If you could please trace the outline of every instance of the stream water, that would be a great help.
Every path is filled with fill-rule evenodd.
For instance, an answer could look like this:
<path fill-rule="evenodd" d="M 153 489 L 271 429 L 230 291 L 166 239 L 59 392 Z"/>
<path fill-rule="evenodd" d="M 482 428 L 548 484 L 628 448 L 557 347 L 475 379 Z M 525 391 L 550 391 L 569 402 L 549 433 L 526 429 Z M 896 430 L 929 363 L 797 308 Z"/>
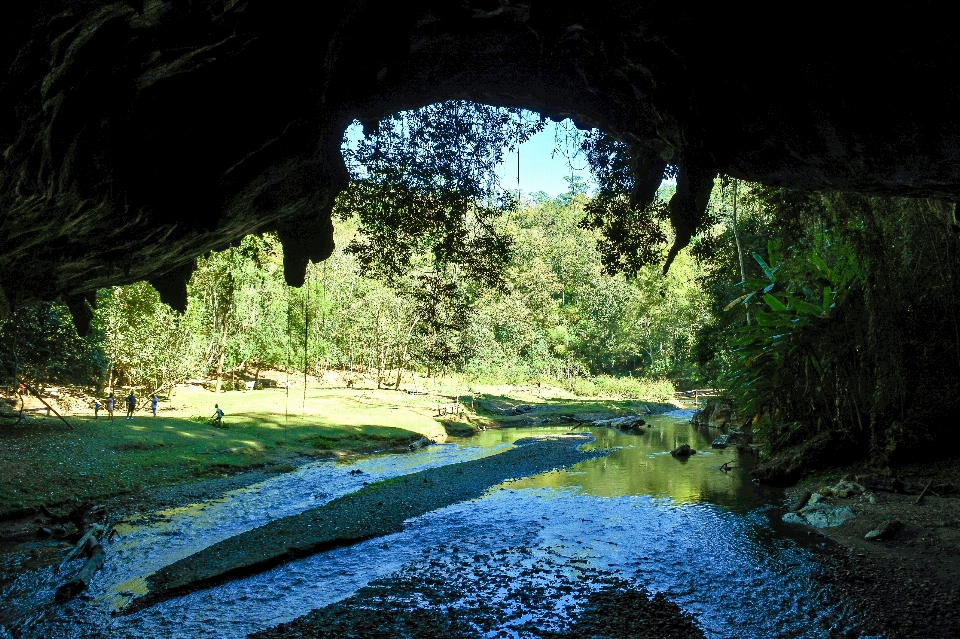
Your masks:
<path fill-rule="evenodd" d="M 65 605 L 52 604 L 53 593 L 66 577 L 50 568 L 22 569 L 0 595 L 0 637 L 74 639 L 153 637 L 238 637 L 288 621 L 351 596 L 361 598 L 377 584 L 412 604 L 471 609 L 474 628 L 483 637 L 537 637 L 531 628 L 562 630 L 570 625 L 591 593 L 614 582 L 639 585 L 663 594 L 695 618 L 709 638 L 856 637 L 856 613 L 833 601 L 827 588 L 810 576 L 818 568 L 812 552 L 771 527 L 764 508 L 781 496 L 759 488 L 741 471 L 721 472 L 720 465 L 738 463 L 735 449 L 710 450 L 709 436 L 689 424 L 690 412 L 680 411 L 648 419 L 653 426 L 640 435 L 595 428 L 587 447 L 613 448 L 613 453 L 571 467 L 503 484 L 476 500 L 457 504 L 409 521 L 403 532 L 294 561 L 264 573 L 170 600 L 129 616 L 113 614 L 145 589 L 144 578 L 156 569 L 232 535 L 317 506 L 375 480 L 503 452 L 518 438 L 568 432 L 569 428 L 542 427 L 493 430 L 407 454 L 364 457 L 346 462 L 318 462 L 213 500 L 130 518 L 117 527 L 121 537 L 106 546 L 107 561 L 86 595 Z M 685 442 L 700 451 L 685 462 L 672 458 L 667 451 Z M 439 584 L 444 600 L 434 601 L 416 589 L 420 583 Z M 528 603 L 528 592 L 541 593 L 535 605 Z"/>

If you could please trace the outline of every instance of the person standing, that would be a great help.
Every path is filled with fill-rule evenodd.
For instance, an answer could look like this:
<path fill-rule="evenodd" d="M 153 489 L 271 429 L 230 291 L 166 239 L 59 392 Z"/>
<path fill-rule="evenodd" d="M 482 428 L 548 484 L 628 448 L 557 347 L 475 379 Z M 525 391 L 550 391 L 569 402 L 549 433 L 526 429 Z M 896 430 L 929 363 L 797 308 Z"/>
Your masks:
<path fill-rule="evenodd" d="M 151 398 L 151 408 L 154 419 L 156 416 L 159 399 L 157 395 L 153 394 Z"/>
<path fill-rule="evenodd" d="M 101 405 L 97 399 L 95 398 L 93 402 L 93 407 L 95 414 L 95 419 L 98 419 L 98 412 L 101 407 Z"/>
<path fill-rule="evenodd" d="M 113 422 L 114 420 L 115 399 L 112 391 L 106 400 L 106 407 L 108 411 L 109 421 Z"/>
<path fill-rule="evenodd" d="M 131 390 L 126 398 L 127 415 L 126 419 L 131 420 L 133 419 L 133 415 L 136 405 L 136 399 L 132 390 Z"/>

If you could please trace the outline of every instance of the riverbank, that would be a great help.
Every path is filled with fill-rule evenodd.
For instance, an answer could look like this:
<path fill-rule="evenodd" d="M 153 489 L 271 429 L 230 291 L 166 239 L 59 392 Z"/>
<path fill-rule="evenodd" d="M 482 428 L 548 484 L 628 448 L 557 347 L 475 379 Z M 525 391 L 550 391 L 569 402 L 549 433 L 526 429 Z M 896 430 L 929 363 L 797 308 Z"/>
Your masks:
<path fill-rule="evenodd" d="M 341 457 L 384 450 L 400 450 L 423 436 L 439 436 L 443 429 L 423 411 L 397 409 L 392 403 L 369 404 L 353 397 L 311 397 L 304 413 L 284 415 L 282 391 L 211 393 L 197 391 L 179 393 L 172 402 L 162 405 L 157 417 L 139 412 L 129 420 L 118 410 L 112 422 L 107 415 L 66 415 L 70 428 L 55 417 L 38 416 L 0 428 L 0 466 L 6 470 L 0 477 L 0 520 L 32 515 L 41 506 L 52 508 L 88 501 L 98 502 L 123 495 L 134 495 L 156 488 L 188 484 L 207 479 L 218 479 L 257 469 L 278 472 L 291 469 L 304 460 Z M 216 402 L 227 412 L 221 427 L 214 427 L 207 418 Z"/>
<path fill-rule="evenodd" d="M 828 498 L 833 504 L 849 507 L 856 516 L 840 526 L 807 530 L 808 535 L 821 535 L 836 543 L 832 558 L 821 574 L 821 579 L 834 585 L 840 593 L 866 615 L 875 633 L 883 635 L 884 639 L 960 638 L 960 498 L 955 494 L 920 494 L 925 486 L 960 486 L 960 459 L 912 465 L 878 476 L 861 467 L 852 467 L 808 478 L 787 491 L 790 499 L 795 500 L 807 492 L 815 493 L 844 479 L 861 482 L 868 490 L 862 495 Z M 900 523 L 899 529 L 889 540 L 865 540 L 867 532 L 881 528 L 888 521 Z M 879 490 L 870 486 L 885 486 L 890 490 Z"/>
<path fill-rule="evenodd" d="M 330 386 L 313 380 L 307 387 L 277 387 L 278 380 L 266 380 L 275 386 L 261 390 L 214 393 L 198 385 L 178 387 L 172 397 L 163 397 L 156 417 L 141 409 L 131 421 L 118 409 L 112 422 L 102 408 L 98 419 L 85 406 L 63 412 L 70 426 L 47 414 L 37 399 L 28 403 L 28 418 L 18 423 L 4 422 L 0 434 L 0 517 L 0 521 L 33 516 L 41 506 L 56 508 L 141 494 L 158 488 L 179 486 L 253 471 L 284 472 L 307 461 L 383 451 L 402 451 L 414 440 L 445 441 L 448 435 L 467 436 L 482 428 L 566 423 L 574 426 L 578 419 L 662 411 L 672 408 L 671 404 L 576 397 L 553 387 L 464 386 L 449 382 L 432 387 L 429 393 L 410 393 L 353 385 Z M 216 403 L 227 413 L 220 428 L 208 420 Z"/>
<path fill-rule="evenodd" d="M 478 498 L 489 488 L 510 479 L 516 479 L 567 466 L 604 453 L 600 451 L 584 452 L 578 448 L 589 439 L 585 436 L 573 435 L 518 441 L 515 448 L 485 458 L 425 470 L 374 483 L 357 492 L 336 499 L 323 506 L 296 515 L 275 520 L 261 527 L 230 538 L 163 568 L 148 578 L 149 592 L 134 600 L 127 610 L 133 611 L 174 596 L 259 572 L 297 558 L 401 531 L 404 521 L 455 503 Z"/>
<path fill-rule="evenodd" d="M 299 627 L 307 637 L 338 628 L 359 637 L 406 636 L 398 630 L 409 626 L 411 636 L 431 619 L 437 636 L 462 636 L 445 630 L 467 627 L 487 637 L 502 629 L 524 636 L 692 637 L 709 636 L 805 636 L 803 630 L 844 618 L 839 607 L 825 607 L 809 577 L 813 562 L 790 550 L 770 553 L 754 509 L 764 501 L 741 470 L 723 472 L 737 451 L 709 449 L 709 437 L 677 416 L 649 417 L 650 427 L 638 432 L 591 428 L 595 440 L 584 451 L 603 449 L 610 454 L 578 463 L 575 468 L 539 474 L 497 486 L 474 501 L 453 504 L 404 520 L 402 531 L 321 552 L 275 569 L 228 581 L 118 617 L 111 614 L 145 591 L 164 568 L 222 542 L 338 499 L 345 507 L 381 479 L 398 491 L 403 510 L 416 505 L 425 491 L 442 493 L 449 481 L 400 485 L 412 473 L 474 459 L 493 464 L 517 439 L 570 433 L 570 426 L 494 429 L 454 444 L 427 447 L 405 455 L 360 456 L 345 464 L 310 464 L 248 489 L 217 495 L 203 505 L 164 509 L 117 526 L 120 538 L 107 544 L 108 560 L 87 596 L 48 609 L 50 615 L 38 620 L 33 611 L 46 606 L 65 577 L 42 564 L 5 566 L 6 627 L 25 639 L 52 636 L 75 639 L 220 636 L 238 639 L 271 628 L 286 634 Z M 680 439 L 701 451 L 686 462 L 675 459 L 668 452 Z M 336 516 L 348 526 L 356 522 L 379 523 L 363 508 Z M 64 545 L 35 539 L 19 552 L 51 546 L 48 559 L 63 555 Z M 300 619 L 316 608 L 319 621 Z"/>

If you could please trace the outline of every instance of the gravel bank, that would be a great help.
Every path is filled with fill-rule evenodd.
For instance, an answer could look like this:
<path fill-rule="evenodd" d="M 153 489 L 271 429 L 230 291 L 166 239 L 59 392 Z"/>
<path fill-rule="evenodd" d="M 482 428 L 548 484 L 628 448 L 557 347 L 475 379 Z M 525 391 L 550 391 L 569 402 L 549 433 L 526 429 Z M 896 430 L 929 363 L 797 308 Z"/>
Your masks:
<path fill-rule="evenodd" d="M 141 609 L 159 601 L 228 580 L 259 572 L 300 557 L 403 530 L 404 520 L 459 502 L 480 497 L 487 489 L 508 479 L 528 476 L 581 461 L 604 453 L 600 450 L 587 453 L 576 449 L 588 439 L 584 436 L 571 436 L 519 440 L 516 447 L 491 457 L 427 470 L 375 483 L 356 493 L 336 499 L 321 507 L 275 521 L 269 524 L 223 541 L 161 569 L 147 579 L 150 592 L 130 603 L 125 612 Z"/>
<path fill-rule="evenodd" d="M 391 578 L 378 581 L 345 600 L 310 613 L 294 621 L 251 635 L 250 639 L 478 639 L 492 632 L 491 619 L 498 617 L 495 608 L 478 601 L 476 607 L 459 609 L 444 605 L 453 597 L 437 584 L 413 583 L 403 578 Z M 688 615 L 661 595 L 652 596 L 644 590 L 614 582 L 591 595 L 581 614 L 568 630 L 560 632 L 539 629 L 523 623 L 510 627 L 514 631 L 549 639 L 703 639 L 704 635 Z M 553 593 L 524 591 L 511 594 L 534 607 L 546 595 L 557 596 Z"/>
<path fill-rule="evenodd" d="M 891 475 L 912 490 L 903 492 L 869 491 L 866 495 L 831 499 L 836 505 L 848 505 L 857 516 L 837 527 L 806 530 L 810 536 L 823 535 L 839 544 L 819 576 L 821 580 L 836 587 L 839 595 L 849 600 L 865 615 L 864 628 L 887 639 L 960 639 L 960 498 L 955 494 L 928 494 L 920 500 L 917 487 L 929 484 L 960 486 L 960 460 L 952 459 L 912 465 L 891 471 Z M 794 498 L 805 491 L 817 492 L 845 477 L 852 479 L 871 474 L 868 470 L 852 467 L 827 475 L 806 479 L 788 492 Z M 866 541 L 865 534 L 890 520 L 901 522 L 901 529 L 893 538 L 883 541 Z"/>

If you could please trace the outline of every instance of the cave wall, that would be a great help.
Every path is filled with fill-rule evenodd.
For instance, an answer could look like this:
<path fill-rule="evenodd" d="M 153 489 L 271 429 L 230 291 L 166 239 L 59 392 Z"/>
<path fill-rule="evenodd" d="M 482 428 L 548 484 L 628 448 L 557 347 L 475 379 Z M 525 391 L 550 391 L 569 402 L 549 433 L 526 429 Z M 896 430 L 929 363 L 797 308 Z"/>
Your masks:
<path fill-rule="evenodd" d="M 368 123 L 400 110 L 454 98 L 533 109 L 551 117 L 571 117 L 582 127 L 600 127 L 628 144 L 635 159 L 638 202 L 652 198 L 667 162 L 681 167 L 671 216 L 681 242 L 695 231 L 714 177 L 719 171 L 743 179 L 793 187 L 946 198 L 960 198 L 960 58 L 947 17 L 919 9 L 908 14 L 770 13 L 763 5 L 681 11 L 675 3 L 597 1 L 566 9 L 542 0 L 350 2 L 311 4 L 259 0 L 104 2 L 50 0 L 35 3 L 0 26 L 0 57 L 7 71 L 0 81 L 0 307 L 63 296 L 77 315 L 87 316 L 90 293 L 101 287 L 149 279 L 172 305 L 183 308 L 194 256 L 226 246 L 248 233 L 277 230 L 284 245 L 286 279 L 293 286 L 302 283 L 307 260 L 324 260 L 333 249 L 330 209 L 348 179 L 339 151 L 344 128 L 356 118 Z"/>

